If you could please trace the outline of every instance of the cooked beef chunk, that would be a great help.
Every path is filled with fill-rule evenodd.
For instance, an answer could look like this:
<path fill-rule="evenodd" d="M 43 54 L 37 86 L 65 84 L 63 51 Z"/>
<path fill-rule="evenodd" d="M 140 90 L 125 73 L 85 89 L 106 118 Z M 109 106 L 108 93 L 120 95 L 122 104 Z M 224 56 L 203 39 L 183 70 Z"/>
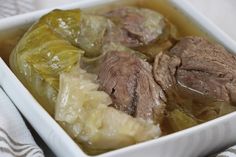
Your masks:
<path fill-rule="evenodd" d="M 106 14 L 105 16 L 111 19 L 118 27 L 118 29 L 113 29 L 109 35 L 109 39 L 115 40 L 118 41 L 126 46 L 131 47 L 135 47 L 148 44 L 151 42 L 153 42 L 158 39 L 158 38 L 163 32 L 165 25 L 164 17 L 160 14 L 157 12 L 147 9 L 131 7 L 122 7 L 124 8 L 119 8 L 111 11 Z"/>
<path fill-rule="evenodd" d="M 140 59 L 134 54 L 124 51 L 114 51 L 107 54 L 104 61 L 101 65 L 100 71 L 98 77 L 101 85 L 101 89 L 108 93 L 111 97 L 113 101 L 113 107 L 135 117 L 139 117 L 148 120 L 152 120 L 157 123 L 160 121 L 163 115 L 165 106 L 165 97 L 161 88 L 157 84 L 154 80 L 152 73 L 152 67 L 146 62 Z"/>
<path fill-rule="evenodd" d="M 185 87 L 216 99 L 234 103 L 236 102 L 236 57 L 229 53 L 221 46 L 217 44 L 214 44 L 201 37 L 186 37 L 176 44 L 170 51 L 166 53 L 162 53 L 156 56 L 154 67 L 154 75 L 155 79 L 162 89 L 167 90 L 171 86 L 177 83 Z"/>

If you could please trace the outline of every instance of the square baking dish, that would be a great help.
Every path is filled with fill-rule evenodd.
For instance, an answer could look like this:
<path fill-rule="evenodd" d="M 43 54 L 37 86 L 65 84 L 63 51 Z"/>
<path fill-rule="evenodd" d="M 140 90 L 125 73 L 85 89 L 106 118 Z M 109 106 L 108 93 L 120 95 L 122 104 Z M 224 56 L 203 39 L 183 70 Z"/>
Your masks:
<path fill-rule="evenodd" d="M 179 157 L 192 157 L 203 156 L 220 148 L 236 143 L 236 112 L 224 116 L 200 125 L 172 134 L 153 140 L 130 146 L 99 155 L 99 157 Z M 17 107 L 55 154 L 60 157 L 89 157 L 83 151 L 67 134 L 57 123 L 41 106 L 21 83 L 11 71 L 3 60 L 0 58 L 0 84 L 1 86 L 12 100 Z M 149 5 L 152 2 L 161 2 L 161 1 L 175 12 L 179 12 L 182 18 L 193 25 L 197 26 L 202 33 L 202 36 L 206 36 L 212 40 L 220 43 L 232 53 L 236 53 L 236 43 L 228 36 L 212 23 L 199 13 L 185 0 L 150 0 Z M 8 18 L 0 20 L 0 38 L 4 39 L 6 35 L 16 32 L 20 29 L 24 29 L 46 13 L 52 10 L 53 8 Z M 126 0 L 81 0 L 76 3 L 56 8 L 66 9 L 100 7 L 107 5 L 116 6 L 117 2 L 119 1 L 119 5 L 138 3 L 145 0 Z"/>

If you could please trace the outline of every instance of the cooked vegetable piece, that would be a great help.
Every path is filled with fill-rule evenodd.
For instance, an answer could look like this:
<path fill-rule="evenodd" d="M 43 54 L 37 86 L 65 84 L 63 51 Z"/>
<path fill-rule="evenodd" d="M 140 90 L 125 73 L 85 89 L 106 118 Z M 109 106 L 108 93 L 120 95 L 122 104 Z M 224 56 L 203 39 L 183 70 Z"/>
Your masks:
<path fill-rule="evenodd" d="M 149 45 L 137 48 L 136 50 L 147 56 L 149 62 L 152 62 L 150 63 L 154 62 L 155 56 L 160 53 L 164 51 L 169 50 L 173 45 L 173 43 L 168 40 L 164 40 L 166 41 L 158 41 L 152 44 L 149 44 Z"/>
<path fill-rule="evenodd" d="M 215 101 L 217 102 L 208 103 L 210 104 L 205 104 L 205 106 L 201 108 L 196 109 L 193 114 L 199 119 L 204 122 L 211 120 L 224 115 L 232 112 L 236 111 L 236 107 L 229 104 L 229 103 L 221 101 L 221 102 L 219 101 Z"/>
<path fill-rule="evenodd" d="M 177 109 L 176 109 L 170 112 L 168 118 L 167 116 L 168 120 L 168 121 L 171 127 L 174 131 L 178 131 L 194 126 L 198 124 L 196 120 L 188 115 L 182 111 Z"/>
<path fill-rule="evenodd" d="M 56 9 L 42 17 L 36 26 L 32 28 L 38 27 L 38 25 L 44 25 L 44 24 L 48 25 L 51 29 L 52 30 L 68 41 L 72 44 L 76 46 L 80 45 L 79 44 L 79 39 L 81 20 L 81 12 L 79 9 L 75 10 L 62 10 Z"/>
<path fill-rule="evenodd" d="M 81 26 L 80 24 L 81 29 L 80 33 L 78 37 L 78 43 L 81 48 L 86 51 L 85 56 L 89 58 L 96 57 L 98 57 L 101 53 L 103 51 L 101 51 L 105 34 L 107 30 L 108 29 L 114 25 L 110 20 L 102 16 L 83 14 L 82 13 L 81 20 Z"/>
<path fill-rule="evenodd" d="M 19 78 L 33 94 L 38 100 L 45 108 L 50 114 L 54 114 L 54 106 L 58 90 L 59 80 L 59 75 L 61 72 L 68 71 L 78 62 L 83 51 L 73 46 L 67 41 L 61 35 L 63 31 L 68 33 L 64 27 L 58 27 L 62 24 L 55 24 L 57 20 L 62 19 L 65 17 L 71 17 L 71 11 L 54 11 L 45 16 L 32 26 L 23 37 L 17 45 L 11 55 L 10 59 L 10 63 L 11 67 L 16 74 Z M 69 27 L 72 22 L 68 19 L 61 23 L 63 23 Z M 79 11 L 76 11 L 79 18 Z"/>
<path fill-rule="evenodd" d="M 165 19 L 165 27 L 163 32 L 159 38 L 159 41 L 163 41 L 168 40 L 176 42 L 176 41 L 180 40 L 180 35 L 175 25 L 167 19 Z"/>
<path fill-rule="evenodd" d="M 147 45 L 142 46 L 135 48 L 137 51 L 141 52 L 147 56 L 149 57 L 149 62 L 153 62 L 155 58 L 156 55 L 162 52 L 164 52 L 168 50 L 174 46 L 179 39 L 179 35 L 177 29 L 171 22 L 166 19 L 165 20 L 165 26 L 163 32 L 159 37 L 157 41 L 154 42 Z"/>
<path fill-rule="evenodd" d="M 82 68 L 89 72 L 90 73 L 98 74 L 97 73 L 98 71 L 101 63 L 104 57 L 104 54 L 101 54 L 100 56 L 92 58 L 82 57 L 80 63 L 81 68 Z"/>
<path fill-rule="evenodd" d="M 56 120 L 60 121 L 73 138 L 83 146 L 91 154 L 102 152 L 122 147 L 140 142 L 160 136 L 160 130 L 158 125 L 154 125 L 150 122 L 145 121 L 140 119 L 135 119 L 128 115 L 113 108 L 108 106 L 112 103 L 109 95 L 102 91 L 98 91 L 99 86 L 96 82 L 97 76 L 86 72 L 78 68 L 76 68 L 69 73 L 64 73 L 60 75 L 60 88 L 57 101 L 56 110 Z"/>

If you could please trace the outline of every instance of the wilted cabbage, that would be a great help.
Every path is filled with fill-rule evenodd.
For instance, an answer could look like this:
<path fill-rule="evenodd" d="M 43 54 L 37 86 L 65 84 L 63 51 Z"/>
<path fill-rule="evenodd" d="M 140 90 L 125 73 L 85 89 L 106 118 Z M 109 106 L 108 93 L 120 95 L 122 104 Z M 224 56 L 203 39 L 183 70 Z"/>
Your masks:
<path fill-rule="evenodd" d="M 67 11 L 57 9 L 49 13 L 42 17 L 36 26 L 37 28 L 39 24 L 40 25 L 44 25 L 45 24 L 55 32 L 66 40 L 68 41 L 72 44 L 76 46 L 78 46 L 78 40 L 80 32 L 81 18 L 81 12 L 79 9 L 75 10 L 65 10 Z"/>
<path fill-rule="evenodd" d="M 167 117 L 169 124 L 173 130 L 174 131 L 178 131 L 194 126 L 198 124 L 198 122 L 192 117 L 188 115 L 182 111 L 178 109 L 176 109 L 170 112 L 169 113 L 168 117 Z"/>
<path fill-rule="evenodd" d="M 109 106 L 112 102 L 108 94 L 102 91 L 98 91 L 99 86 L 96 82 L 97 76 L 86 72 L 78 68 L 76 68 L 69 73 L 65 73 L 61 74 L 60 79 L 60 88 L 58 97 L 56 105 L 56 120 L 59 121 L 75 140 L 81 144 L 90 154 L 94 154 L 126 146 L 140 142 L 160 136 L 160 129 L 158 125 L 154 125 L 150 122 L 145 121 L 140 119 L 136 119 L 128 115 Z"/>
<path fill-rule="evenodd" d="M 152 62 L 156 55 L 162 52 L 166 51 L 173 47 L 179 39 L 179 34 L 176 27 L 169 21 L 166 18 L 165 20 L 165 27 L 162 33 L 156 41 L 145 46 L 143 46 L 136 48 L 136 50 L 141 52 L 147 56 L 149 57 L 149 61 Z"/>
<path fill-rule="evenodd" d="M 83 14 L 82 13 L 81 20 L 81 26 L 80 24 L 81 30 L 78 39 L 79 46 L 84 50 L 86 51 L 85 56 L 89 58 L 96 57 L 98 57 L 101 53 L 101 51 L 105 34 L 108 28 L 112 27 L 113 23 L 108 19 L 102 16 Z"/>
<path fill-rule="evenodd" d="M 41 19 L 30 28 L 17 45 L 11 55 L 10 59 L 10 63 L 11 67 L 20 80 L 26 85 L 43 106 L 47 109 L 50 114 L 54 114 L 54 106 L 58 90 L 59 80 L 59 75 L 61 72 L 68 71 L 78 62 L 83 51 L 73 46 L 70 42 L 76 41 L 76 36 L 70 35 L 77 31 L 77 27 L 79 22 L 80 14 L 80 10 L 70 11 L 62 11 L 56 10 L 41 18 Z M 68 37 L 68 41 L 64 39 Z"/>

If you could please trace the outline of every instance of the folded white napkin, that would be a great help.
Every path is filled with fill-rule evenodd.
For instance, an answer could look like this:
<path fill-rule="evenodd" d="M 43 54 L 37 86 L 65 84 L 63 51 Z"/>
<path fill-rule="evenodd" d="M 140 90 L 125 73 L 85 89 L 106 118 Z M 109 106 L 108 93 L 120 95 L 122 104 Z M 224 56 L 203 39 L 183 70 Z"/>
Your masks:
<path fill-rule="evenodd" d="M 42 151 L 36 144 L 17 109 L 15 107 L 11 101 L 1 88 L 0 89 L 0 156 L 3 157 L 42 157 L 44 156 Z"/>

